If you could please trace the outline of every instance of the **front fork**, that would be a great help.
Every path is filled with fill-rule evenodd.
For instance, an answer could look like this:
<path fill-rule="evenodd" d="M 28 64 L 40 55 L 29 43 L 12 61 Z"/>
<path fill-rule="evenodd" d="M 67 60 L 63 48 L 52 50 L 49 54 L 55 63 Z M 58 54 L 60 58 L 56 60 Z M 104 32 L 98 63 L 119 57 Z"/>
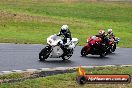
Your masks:
<path fill-rule="evenodd" d="M 88 43 L 84 46 L 87 47 L 86 52 L 88 53 L 89 52 L 91 48 L 89 44 Z"/>

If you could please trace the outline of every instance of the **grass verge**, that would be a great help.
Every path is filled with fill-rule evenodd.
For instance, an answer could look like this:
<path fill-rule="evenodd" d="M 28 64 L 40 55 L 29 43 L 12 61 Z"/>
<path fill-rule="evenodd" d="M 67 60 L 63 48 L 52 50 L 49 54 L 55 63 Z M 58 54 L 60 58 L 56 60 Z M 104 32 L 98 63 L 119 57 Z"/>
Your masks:
<path fill-rule="evenodd" d="M 54 0 L 24 0 L 0 0 L 0 42 L 9 43 L 42 43 L 46 44 L 46 38 L 50 35 L 59 32 L 60 28 L 63 24 L 68 24 L 72 33 L 72 36 L 75 37 L 79 38 L 80 42 L 79 45 L 84 45 L 88 36 L 94 35 L 97 34 L 99 29 L 103 28 L 107 31 L 108 28 L 112 28 L 116 36 L 120 37 L 121 41 L 119 44 L 119 47 L 132 47 L 132 43 L 131 45 L 132 39 L 132 9 L 132 2 L 104 2 L 100 1 L 100 2 L 96 1 L 91 2 L 88 0 Z"/>
<path fill-rule="evenodd" d="M 93 88 L 131 88 L 132 84 L 132 82 L 129 84 L 86 84 L 82 86 L 82 85 L 77 84 L 76 80 L 77 74 L 78 73 L 65 73 L 67 74 L 62 74 L 51 76 L 37 78 L 33 79 L 29 79 L 24 81 L 12 83 L 4 83 L 0 85 L 0 88 L 54 88 L 52 87 L 57 88 L 68 88 L 66 87 L 73 88 L 90 88 L 88 87 Z M 132 67 L 130 66 L 125 66 L 121 67 L 118 66 L 114 67 L 101 67 L 91 68 L 87 68 L 87 73 L 90 74 L 130 74 L 132 77 L 132 69 L 131 71 Z M 14 79 L 14 76 L 13 77 Z"/>

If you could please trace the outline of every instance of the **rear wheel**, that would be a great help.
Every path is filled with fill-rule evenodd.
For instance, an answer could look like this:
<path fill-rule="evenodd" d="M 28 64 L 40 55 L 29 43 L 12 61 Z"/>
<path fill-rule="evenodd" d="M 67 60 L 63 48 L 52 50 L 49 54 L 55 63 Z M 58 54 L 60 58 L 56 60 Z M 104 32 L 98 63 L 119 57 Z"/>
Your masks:
<path fill-rule="evenodd" d="M 45 61 L 45 58 L 46 60 L 49 56 L 51 51 L 51 47 L 50 46 L 46 46 L 45 48 L 40 51 L 39 56 L 39 60 L 41 61 Z"/>
<path fill-rule="evenodd" d="M 87 47 L 83 47 L 81 51 L 81 55 L 84 56 L 88 55 L 87 54 L 87 50 L 86 52 Z"/>

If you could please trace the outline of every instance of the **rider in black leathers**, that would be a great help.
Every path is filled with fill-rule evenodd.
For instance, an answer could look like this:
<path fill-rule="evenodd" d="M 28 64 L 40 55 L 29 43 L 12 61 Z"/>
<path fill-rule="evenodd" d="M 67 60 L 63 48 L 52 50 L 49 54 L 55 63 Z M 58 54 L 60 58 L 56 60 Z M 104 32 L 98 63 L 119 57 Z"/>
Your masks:
<path fill-rule="evenodd" d="M 112 33 L 112 29 L 108 29 L 108 31 L 107 35 L 109 39 L 114 39 L 115 41 L 115 36 L 113 32 Z"/>
<path fill-rule="evenodd" d="M 63 44 L 61 44 L 61 48 L 63 49 L 65 54 L 67 53 L 68 49 L 67 50 L 67 45 L 65 45 L 68 41 L 69 38 L 70 42 L 72 40 L 71 33 L 69 29 L 68 25 L 63 25 L 61 28 L 61 29 L 58 35 L 56 36 L 63 36 L 64 37 L 63 40 Z"/>
<path fill-rule="evenodd" d="M 68 37 L 71 41 L 72 40 L 71 33 L 67 25 L 63 25 L 61 28 L 60 32 L 59 32 L 58 36 L 62 36 L 61 35 L 64 37 L 63 42 L 63 44 L 67 43 L 67 41 Z"/>

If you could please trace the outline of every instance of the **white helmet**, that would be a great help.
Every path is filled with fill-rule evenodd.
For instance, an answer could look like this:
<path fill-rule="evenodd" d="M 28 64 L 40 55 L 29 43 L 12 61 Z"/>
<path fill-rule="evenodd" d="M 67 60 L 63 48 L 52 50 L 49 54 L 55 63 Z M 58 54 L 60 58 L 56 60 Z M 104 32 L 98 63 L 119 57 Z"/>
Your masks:
<path fill-rule="evenodd" d="M 109 34 L 112 33 L 112 29 L 108 29 L 108 32 Z"/>
<path fill-rule="evenodd" d="M 68 30 L 69 29 L 68 25 L 62 25 L 61 30 Z"/>
<path fill-rule="evenodd" d="M 105 35 L 105 31 L 101 29 L 100 31 L 99 29 L 99 35 Z"/>

